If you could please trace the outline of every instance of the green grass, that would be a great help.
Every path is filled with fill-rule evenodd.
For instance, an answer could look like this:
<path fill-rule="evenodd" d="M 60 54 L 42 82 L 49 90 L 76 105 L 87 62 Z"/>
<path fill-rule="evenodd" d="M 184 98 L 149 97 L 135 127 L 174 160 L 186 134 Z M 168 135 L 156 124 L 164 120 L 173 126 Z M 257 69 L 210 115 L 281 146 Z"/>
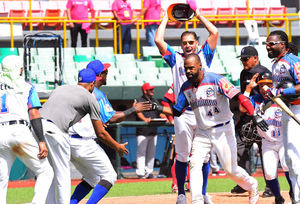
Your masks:
<path fill-rule="evenodd" d="M 171 193 L 171 181 L 156 181 L 154 182 L 147 182 L 125 183 L 115 184 L 106 196 L 107 197 L 115 197 L 132 196 L 147 195 L 162 194 L 166 194 Z M 19 204 L 21 203 L 30 202 L 33 196 L 33 188 L 8 188 L 7 200 L 8 204 Z M 223 179 L 209 179 L 208 182 L 207 192 L 230 192 L 231 188 L 235 186 L 235 183 L 230 179 Z M 285 191 L 289 190 L 288 184 L 285 177 L 279 177 L 279 181 L 281 190 Z M 261 177 L 255 179 L 257 179 L 259 183 L 259 191 L 263 191 L 265 187 L 264 179 Z M 72 186 L 72 193 L 74 190 L 76 186 Z M 89 194 L 86 198 L 87 198 L 91 195 Z"/>

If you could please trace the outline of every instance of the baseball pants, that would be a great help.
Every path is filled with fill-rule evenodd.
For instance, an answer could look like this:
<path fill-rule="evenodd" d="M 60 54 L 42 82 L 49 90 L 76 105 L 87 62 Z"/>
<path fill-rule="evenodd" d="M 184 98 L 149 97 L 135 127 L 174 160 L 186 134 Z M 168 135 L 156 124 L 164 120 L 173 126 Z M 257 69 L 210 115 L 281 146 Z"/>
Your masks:
<path fill-rule="evenodd" d="M 42 122 L 46 141 L 49 153 L 49 159 L 54 171 L 54 178 L 48 193 L 47 200 L 46 204 L 69 204 L 71 195 L 71 181 L 70 168 L 69 164 L 71 155 L 69 136 L 68 134 L 63 132 L 53 123 L 43 119 Z"/>
<path fill-rule="evenodd" d="M 136 174 L 139 176 L 143 176 L 151 174 L 153 171 L 154 166 L 155 154 L 157 140 L 157 136 L 146 136 L 141 135 L 137 136 L 137 147 L 138 145 L 137 152 L 137 165 Z"/>
<path fill-rule="evenodd" d="M 117 175 L 108 157 L 103 149 L 91 138 L 70 138 L 71 150 L 71 161 L 77 169 L 83 176 L 83 180 L 85 180 L 90 186 L 94 187 L 98 184 L 100 180 L 105 180 L 109 182 L 113 185 L 117 179 Z"/>
<path fill-rule="evenodd" d="M 32 204 L 38 204 L 45 203 L 47 197 L 48 191 L 52 182 L 53 176 L 53 172 L 52 168 L 49 163 L 47 158 L 39 160 L 37 156 L 39 152 L 39 147 L 37 142 L 33 135 L 30 131 L 28 127 L 22 124 L 16 125 L 0 126 L 1 137 L 0 138 L 0 204 L 6 204 L 6 199 L 7 189 L 9 178 L 9 174 L 12 166 L 17 156 L 29 169 L 33 171 L 36 176 L 36 182 L 34 190 L 34 196 L 32 200 Z"/>
<path fill-rule="evenodd" d="M 229 176 L 239 185 L 243 188 L 248 191 L 252 190 L 257 184 L 257 181 L 252 177 L 248 175 L 246 171 L 237 165 L 237 156 L 236 141 L 233 121 L 230 121 L 230 123 L 226 125 L 219 127 L 214 128 L 210 128 L 206 130 L 202 130 L 198 129 L 195 137 L 193 141 L 190 162 L 190 183 L 192 202 L 193 204 L 204 203 L 202 193 L 203 178 L 202 175 L 202 167 L 205 159 L 210 152 L 213 147 L 217 155 L 222 166 Z"/>
<path fill-rule="evenodd" d="M 289 169 L 289 173 L 293 188 L 293 190 L 295 197 L 295 201 L 300 203 L 300 150 L 299 139 L 300 125 L 297 123 L 289 116 L 283 111 L 282 120 L 282 133 L 285 152 L 286 162 Z M 290 108 L 297 118 L 300 118 L 300 105 L 291 105 Z"/>
<path fill-rule="evenodd" d="M 263 138 L 262 143 L 262 150 L 264 166 L 265 176 L 266 180 L 272 180 L 277 178 L 278 167 L 278 163 L 280 160 L 280 163 L 284 172 L 288 172 L 289 171 L 285 160 L 283 142 L 271 142 Z"/>

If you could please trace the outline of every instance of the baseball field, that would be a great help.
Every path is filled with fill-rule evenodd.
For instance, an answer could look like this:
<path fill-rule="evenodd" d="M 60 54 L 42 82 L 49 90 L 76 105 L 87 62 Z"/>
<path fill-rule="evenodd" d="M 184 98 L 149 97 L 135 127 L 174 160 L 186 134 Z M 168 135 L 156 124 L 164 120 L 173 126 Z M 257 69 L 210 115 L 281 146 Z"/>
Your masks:
<path fill-rule="evenodd" d="M 106 197 L 100 201 L 105 204 L 155 204 L 159 203 L 164 204 L 174 204 L 176 201 L 176 194 L 171 192 L 171 178 L 165 178 L 163 179 L 122 179 L 117 181 L 117 182 L 106 196 Z M 230 190 L 236 184 L 226 176 L 218 177 L 220 176 L 214 177 L 209 176 L 207 192 L 211 195 L 212 201 L 216 204 L 224 204 L 228 203 L 232 204 L 236 203 L 237 204 L 248 203 L 248 193 L 240 194 L 231 194 Z M 8 204 L 18 204 L 30 202 L 33 195 L 33 189 L 34 181 L 17 181 L 9 183 L 8 194 L 7 198 Z M 288 194 L 288 183 L 281 172 L 279 175 L 279 181 L 283 196 L 286 200 L 286 204 L 290 202 Z M 259 183 L 259 190 L 261 196 L 264 189 L 265 185 L 263 178 L 261 174 L 254 174 Z M 274 197 L 268 198 L 262 198 L 262 195 L 258 203 L 258 204 L 269 203 L 274 203 Z M 75 179 L 72 183 L 72 192 L 75 187 L 80 181 Z M 89 195 L 80 203 L 85 203 L 90 195 Z M 190 194 L 187 192 L 187 197 L 190 204 Z"/>

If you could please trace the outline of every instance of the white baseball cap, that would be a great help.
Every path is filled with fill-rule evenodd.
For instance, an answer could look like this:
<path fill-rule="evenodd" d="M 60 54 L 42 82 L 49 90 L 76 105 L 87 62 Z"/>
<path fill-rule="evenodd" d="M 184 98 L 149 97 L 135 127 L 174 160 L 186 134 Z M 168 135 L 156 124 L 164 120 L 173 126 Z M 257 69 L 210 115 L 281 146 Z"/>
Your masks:
<path fill-rule="evenodd" d="M 21 57 L 14 55 L 9 55 L 7 56 L 3 59 L 1 64 L 2 66 L 2 71 L 5 72 L 19 72 L 20 69 L 23 68 L 23 62 Z"/>

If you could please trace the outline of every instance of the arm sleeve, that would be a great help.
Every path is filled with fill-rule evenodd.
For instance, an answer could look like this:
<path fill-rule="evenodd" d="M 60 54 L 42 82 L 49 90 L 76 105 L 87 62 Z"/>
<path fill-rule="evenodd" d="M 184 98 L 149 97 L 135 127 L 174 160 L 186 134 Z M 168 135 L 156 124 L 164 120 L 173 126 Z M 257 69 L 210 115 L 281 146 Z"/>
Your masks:
<path fill-rule="evenodd" d="M 238 102 L 246 109 L 249 115 L 253 115 L 254 113 L 254 107 L 248 98 L 243 95 L 244 94 L 239 93 L 235 96 L 238 98 Z"/>

